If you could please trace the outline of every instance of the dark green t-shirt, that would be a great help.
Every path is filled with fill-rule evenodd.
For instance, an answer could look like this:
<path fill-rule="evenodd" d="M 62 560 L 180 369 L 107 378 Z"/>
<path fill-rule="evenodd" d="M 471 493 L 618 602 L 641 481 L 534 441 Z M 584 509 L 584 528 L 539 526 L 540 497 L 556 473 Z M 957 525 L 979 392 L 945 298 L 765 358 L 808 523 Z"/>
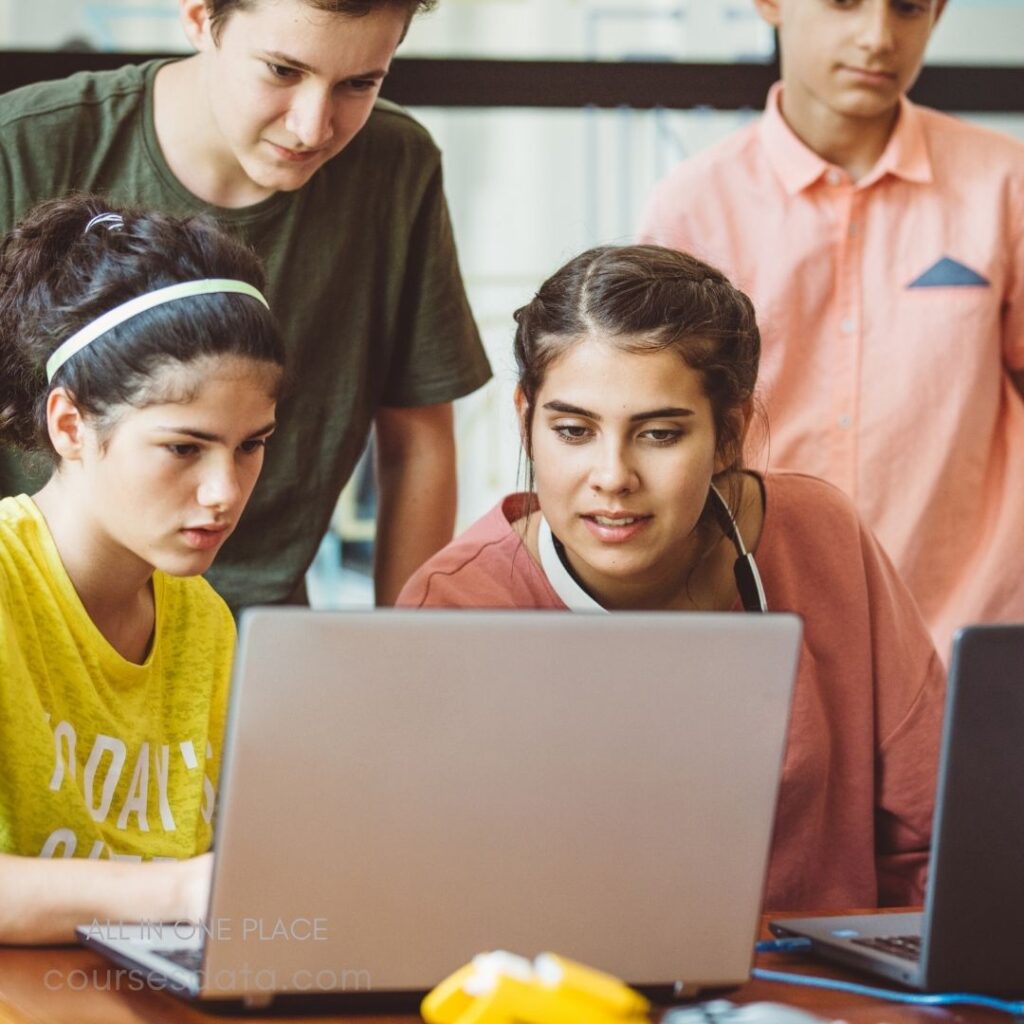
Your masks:
<path fill-rule="evenodd" d="M 299 190 L 279 193 L 241 210 L 213 207 L 194 196 L 175 178 L 160 151 L 153 120 L 153 82 L 161 61 L 29 86 L 0 96 L 0 233 L 6 233 L 37 201 L 82 189 L 173 214 L 206 213 L 254 247 L 264 261 L 268 278 L 267 297 L 285 335 L 292 386 L 278 409 L 278 429 L 269 445 L 263 472 L 240 524 L 207 576 L 232 607 L 285 600 L 298 587 L 328 525 L 337 497 L 364 446 L 375 411 L 381 406 L 410 407 L 451 401 L 480 387 L 491 374 L 461 281 L 443 189 L 439 151 L 424 128 L 398 107 L 379 99 L 364 130 Z M 0 494 L 37 490 L 46 474 L 28 474 L 19 454 L 2 452 Z"/>

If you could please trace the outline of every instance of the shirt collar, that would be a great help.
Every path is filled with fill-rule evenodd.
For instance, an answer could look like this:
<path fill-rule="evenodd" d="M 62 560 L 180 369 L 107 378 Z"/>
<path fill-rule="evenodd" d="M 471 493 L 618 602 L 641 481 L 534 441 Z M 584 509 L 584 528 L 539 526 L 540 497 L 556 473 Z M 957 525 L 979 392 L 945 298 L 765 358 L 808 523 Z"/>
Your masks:
<path fill-rule="evenodd" d="M 933 181 L 932 168 L 923 119 L 919 108 L 904 96 L 900 101 L 900 112 L 889 142 L 875 166 L 857 185 L 865 187 L 887 174 L 915 183 L 926 184 Z"/>
<path fill-rule="evenodd" d="M 795 195 L 812 185 L 834 167 L 802 142 L 783 119 L 780 104 L 782 84 L 777 81 L 768 94 L 765 112 L 759 124 L 760 137 L 768 159 L 788 194 Z M 932 169 L 920 110 L 905 97 L 901 97 L 899 117 L 889 142 L 875 166 L 857 184 L 858 189 L 866 187 L 888 174 L 913 182 L 927 183 L 932 181 Z"/>

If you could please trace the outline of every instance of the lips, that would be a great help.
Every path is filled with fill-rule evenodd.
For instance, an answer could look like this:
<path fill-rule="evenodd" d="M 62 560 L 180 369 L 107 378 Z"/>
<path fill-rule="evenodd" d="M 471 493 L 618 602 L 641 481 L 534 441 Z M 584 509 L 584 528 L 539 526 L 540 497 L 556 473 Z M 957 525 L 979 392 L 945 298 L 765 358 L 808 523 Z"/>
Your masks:
<path fill-rule="evenodd" d="M 623 543 L 631 540 L 643 531 L 652 520 L 653 516 L 622 511 L 602 510 L 583 514 L 580 517 L 589 532 L 604 543 Z"/>
<path fill-rule="evenodd" d="M 290 162 L 297 163 L 305 163 L 319 157 L 321 151 L 317 149 L 303 150 L 297 151 L 269 141 L 268 143 L 278 156 Z"/>
<path fill-rule="evenodd" d="M 184 528 L 180 532 L 186 544 L 196 550 L 207 550 L 219 546 L 231 531 L 229 525 L 219 525 L 196 526 Z"/>
<path fill-rule="evenodd" d="M 843 66 L 843 70 L 856 79 L 869 84 L 892 84 L 896 79 L 896 72 L 888 71 L 881 69 L 872 69 L 853 66 Z"/>

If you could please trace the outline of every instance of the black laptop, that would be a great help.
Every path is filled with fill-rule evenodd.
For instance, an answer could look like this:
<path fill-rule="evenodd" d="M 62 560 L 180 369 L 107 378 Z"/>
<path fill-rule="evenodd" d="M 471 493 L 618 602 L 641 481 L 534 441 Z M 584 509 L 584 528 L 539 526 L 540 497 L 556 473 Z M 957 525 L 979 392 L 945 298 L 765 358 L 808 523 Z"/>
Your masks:
<path fill-rule="evenodd" d="M 770 923 L 775 935 L 807 937 L 820 955 L 924 991 L 962 991 L 1002 994 L 1024 993 L 1024 625 L 967 626 L 954 639 L 942 744 L 928 891 L 923 912 L 779 920 Z"/>

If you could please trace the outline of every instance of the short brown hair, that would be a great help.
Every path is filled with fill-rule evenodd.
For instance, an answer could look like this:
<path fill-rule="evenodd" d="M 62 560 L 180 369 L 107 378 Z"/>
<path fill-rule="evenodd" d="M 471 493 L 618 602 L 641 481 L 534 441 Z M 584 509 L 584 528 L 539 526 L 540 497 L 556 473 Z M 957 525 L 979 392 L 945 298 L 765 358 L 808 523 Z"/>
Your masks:
<path fill-rule="evenodd" d="M 354 17 L 365 16 L 376 10 L 389 8 L 405 10 L 410 21 L 415 14 L 433 9 L 438 0 L 302 0 L 317 10 Z M 211 32 L 215 40 L 229 17 L 235 10 L 248 10 L 257 6 L 258 0 L 205 0 L 210 20 Z"/>

